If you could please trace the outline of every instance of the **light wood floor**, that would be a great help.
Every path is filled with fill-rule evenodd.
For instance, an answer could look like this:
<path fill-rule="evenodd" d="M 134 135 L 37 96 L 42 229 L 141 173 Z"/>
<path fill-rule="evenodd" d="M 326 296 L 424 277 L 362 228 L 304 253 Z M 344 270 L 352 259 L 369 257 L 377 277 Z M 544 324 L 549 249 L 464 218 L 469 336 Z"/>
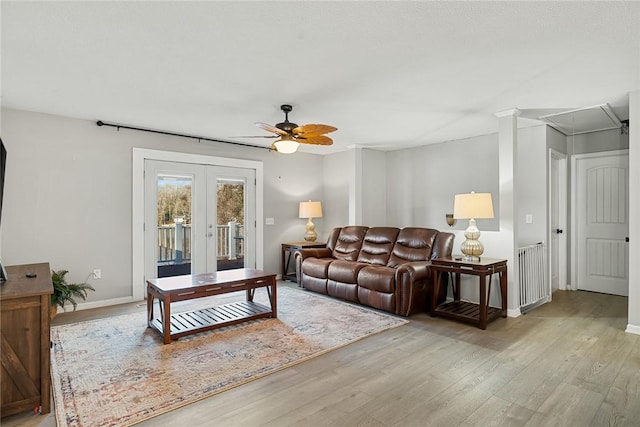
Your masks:
<path fill-rule="evenodd" d="M 517 318 L 497 319 L 484 332 L 471 326 L 422 314 L 410 317 L 411 324 L 381 333 L 314 359 L 142 423 L 146 426 L 186 425 L 197 426 L 554 426 L 640 426 L 640 336 L 624 333 L 627 322 L 627 298 L 584 292 L 560 292 L 553 294 L 553 301 Z M 54 321 L 58 324 L 101 317 L 144 309 L 140 303 L 60 315 Z M 2 419 L 2 426 L 55 426 L 55 417 L 24 414 Z"/>

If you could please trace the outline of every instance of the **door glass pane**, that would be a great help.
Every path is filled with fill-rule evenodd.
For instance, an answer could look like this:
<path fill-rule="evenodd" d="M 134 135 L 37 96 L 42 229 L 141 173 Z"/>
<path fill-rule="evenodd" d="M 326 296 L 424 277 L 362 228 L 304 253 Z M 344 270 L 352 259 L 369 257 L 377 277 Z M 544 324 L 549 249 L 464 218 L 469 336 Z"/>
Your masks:
<path fill-rule="evenodd" d="M 160 175 L 157 178 L 157 243 L 156 247 L 157 277 L 169 277 L 179 275 L 191 274 L 191 255 L 192 195 L 192 177 Z"/>
<path fill-rule="evenodd" d="M 234 178 L 217 178 L 217 186 L 216 190 L 217 202 L 216 206 L 217 234 L 217 245 L 216 249 L 217 257 L 217 271 L 241 268 L 245 266 L 244 258 L 245 234 L 244 226 L 245 222 L 245 180 Z"/>

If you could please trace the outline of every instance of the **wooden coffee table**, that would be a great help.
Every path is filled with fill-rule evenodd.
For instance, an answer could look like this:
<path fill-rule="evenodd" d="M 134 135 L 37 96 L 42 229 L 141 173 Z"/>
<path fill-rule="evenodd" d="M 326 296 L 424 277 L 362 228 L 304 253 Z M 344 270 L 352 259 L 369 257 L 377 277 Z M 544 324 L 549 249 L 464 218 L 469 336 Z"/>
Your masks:
<path fill-rule="evenodd" d="M 276 275 L 251 268 L 239 269 L 192 275 L 187 275 L 147 280 L 147 309 L 148 327 L 156 330 L 164 338 L 164 345 L 183 336 L 255 319 L 268 317 L 277 318 Z M 246 300 L 193 311 L 171 314 L 171 303 L 233 292 L 246 290 Z M 255 288 L 266 287 L 271 307 L 253 302 Z M 160 309 L 160 316 L 155 318 L 154 303 L 157 298 Z"/>

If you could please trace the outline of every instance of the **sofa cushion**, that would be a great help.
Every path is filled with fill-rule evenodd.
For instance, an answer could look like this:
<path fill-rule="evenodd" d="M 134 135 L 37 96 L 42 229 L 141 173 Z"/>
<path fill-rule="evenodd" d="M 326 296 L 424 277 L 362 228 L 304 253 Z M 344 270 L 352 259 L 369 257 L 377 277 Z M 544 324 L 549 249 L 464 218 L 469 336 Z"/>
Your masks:
<path fill-rule="evenodd" d="M 358 272 L 364 267 L 368 266 L 368 264 L 360 263 L 351 261 L 335 260 L 329 264 L 327 278 L 336 282 L 349 283 L 353 284 L 357 283 Z"/>
<path fill-rule="evenodd" d="M 434 229 L 409 227 L 401 229 L 395 244 L 387 265 L 391 267 L 396 267 L 407 262 L 430 260 L 433 245 L 438 231 Z"/>
<path fill-rule="evenodd" d="M 332 256 L 339 260 L 356 261 L 361 248 L 364 237 L 368 228 L 364 226 L 348 226 L 341 229 L 334 247 Z"/>
<path fill-rule="evenodd" d="M 358 291 L 359 287 L 354 283 L 343 283 L 338 281 L 332 280 L 327 280 L 327 294 L 333 297 L 339 298 L 345 300 L 354 302 L 358 302 Z"/>
<path fill-rule="evenodd" d="M 339 235 L 342 228 L 340 227 L 335 227 L 331 231 L 327 240 L 326 248 L 333 252 L 334 249 Z"/>
<path fill-rule="evenodd" d="M 324 294 L 328 294 L 327 287 L 327 278 L 319 278 L 310 276 L 303 274 L 302 277 L 304 285 L 302 286 L 306 289 L 320 293 Z"/>
<path fill-rule="evenodd" d="M 377 292 L 363 287 L 357 286 L 357 298 L 358 302 L 365 305 L 392 313 L 396 313 L 396 297 L 394 293 Z"/>
<path fill-rule="evenodd" d="M 395 269 L 393 268 L 382 266 L 366 266 L 359 271 L 358 278 L 358 284 L 359 286 L 370 290 L 387 293 L 393 293 L 395 290 Z"/>
<path fill-rule="evenodd" d="M 357 261 L 377 265 L 385 266 L 388 261 L 400 229 L 393 227 L 372 227 L 367 230 Z"/>
<path fill-rule="evenodd" d="M 302 273 L 308 276 L 320 278 L 327 278 L 329 265 L 335 260 L 332 258 L 315 258 L 311 257 L 306 259 L 302 266 Z"/>

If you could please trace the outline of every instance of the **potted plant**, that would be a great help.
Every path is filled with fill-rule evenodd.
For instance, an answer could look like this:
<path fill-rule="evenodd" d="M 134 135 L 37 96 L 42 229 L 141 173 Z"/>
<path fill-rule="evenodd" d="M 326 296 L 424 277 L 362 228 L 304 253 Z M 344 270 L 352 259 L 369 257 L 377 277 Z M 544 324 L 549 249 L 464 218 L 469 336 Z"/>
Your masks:
<path fill-rule="evenodd" d="M 58 306 L 64 309 L 65 303 L 71 303 L 75 312 L 77 305 L 76 298 L 86 299 L 88 290 L 96 291 L 93 287 L 87 283 L 67 283 L 65 276 L 67 275 L 68 271 L 66 270 L 52 270 L 53 293 L 51 297 L 51 319 L 56 315 Z"/>

